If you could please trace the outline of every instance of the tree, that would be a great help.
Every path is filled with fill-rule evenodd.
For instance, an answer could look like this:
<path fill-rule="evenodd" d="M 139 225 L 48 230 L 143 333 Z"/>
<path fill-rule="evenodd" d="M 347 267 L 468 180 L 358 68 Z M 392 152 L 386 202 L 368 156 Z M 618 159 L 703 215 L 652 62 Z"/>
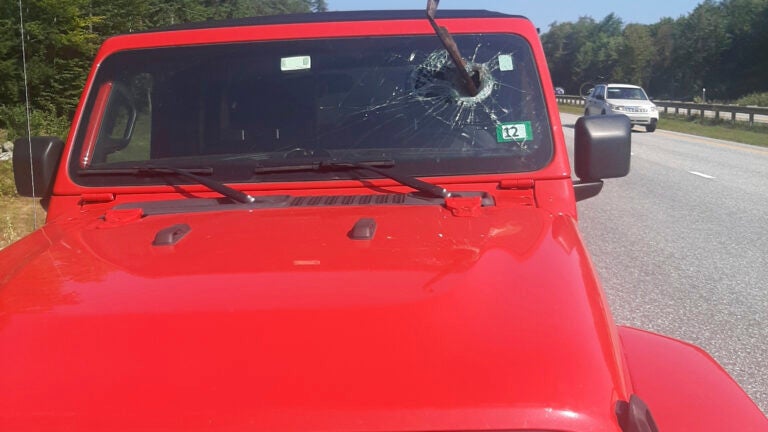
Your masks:
<path fill-rule="evenodd" d="M 768 84 L 764 78 L 765 72 L 768 68 L 768 54 L 765 50 L 768 46 L 768 0 L 727 0 L 722 3 L 723 14 L 727 19 L 725 30 L 730 38 L 730 44 L 724 51 L 719 62 L 719 72 L 717 79 L 723 79 L 725 92 L 733 98 L 757 91 L 768 91 Z"/>
<path fill-rule="evenodd" d="M 646 89 L 652 96 L 663 98 L 674 99 L 675 97 L 679 77 L 673 63 L 674 59 L 675 42 L 678 30 L 678 25 L 676 21 L 670 18 L 664 18 L 657 23 L 649 26 L 649 31 L 651 36 L 655 54 L 653 60 L 651 67 L 651 75 Z"/>
<path fill-rule="evenodd" d="M 599 22 L 590 17 L 582 17 L 575 23 L 553 23 L 549 31 L 542 38 L 542 42 L 547 55 L 553 79 L 559 86 L 565 86 L 568 91 L 577 92 L 583 82 L 601 79 L 611 79 L 615 74 L 619 61 L 622 31 L 622 20 L 613 14 L 609 14 Z"/>
<path fill-rule="evenodd" d="M 706 0 L 695 8 L 693 12 L 678 22 L 679 30 L 674 51 L 673 60 L 674 67 L 677 71 L 678 83 L 685 94 L 694 95 L 700 93 L 702 88 L 707 88 L 708 97 L 725 98 L 724 83 L 720 77 L 718 66 L 723 52 L 729 47 L 731 40 L 725 29 L 726 18 L 720 5 L 711 0 Z"/>
<path fill-rule="evenodd" d="M 633 24 L 629 24 L 624 28 L 620 45 L 618 58 L 618 62 L 614 76 L 615 80 L 638 85 L 647 88 L 650 81 L 653 70 L 653 61 L 656 55 L 656 52 L 650 30 L 647 25 Z"/>
<path fill-rule="evenodd" d="M 60 118 L 68 120 L 73 114 L 94 55 L 100 43 L 108 37 L 120 33 L 127 33 L 186 22 L 236 18 L 259 15 L 325 11 L 327 7 L 325 0 L 65 0 L 23 0 L 22 10 L 25 20 L 24 26 L 27 57 L 27 80 L 33 114 L 40 113 L 45 118 Z M 0 112 L 0 127 L 10 128 L 24 102 L 24 80 L 18 3 L 10 1 L 0 2 Z"/>
<path fill-rule="evenodd" d="M 88 0 L 71 0 L 64 2 L 53 0 L 34 0 L 25 3 L 23 11 L 25 18 L 25 36 L 28 82 L 30 99 L 35 107 L 46 109 L 58 115 L 71 115 L 78 98 L 82 84 L 90 65 L 90 60 L 99 42 L 99 37 L 88 30 L 95 20 L 82 12 L 87 6 Z M 2 57 L 7 59 L 3 66 L 12 70 L 12 78 L 5 81 L 2 104 L 18 103 L 24 100 L 24 89 L 17 77 L 21 76 L 23 71 L 20 32 L 18 28 L 18 8 L 14 19 L 7 15 L 2 16 L 9 28 L 15 22 L 17 30 L 10 33 L 11 38 L 4 40 Z M 4 14 L 13 12 L 7 7 L 2 10 Z"/>
<path fill-rule="evenodd" d="M 579 18 L 577 22 L 553 23 L 549 31 L 541 37 L 553 78 L 557 84 L 567 83 L 569 91 L 578 89 L 578 83 L 602 77 L 606 80 L 629 82 L 645 86 L 655 97 L 688 98 L 700 94 L 702 88 L 706 88 L 708 98 L 731 100 L 752 92 L 768 91 L 768 80 L 763 79 L 768 66 L 768 0 L 705 0 L 686 16 L 677 19 L 665 18 L 652 25 L 629 24 L 625 26 L 611 13 L 598 23 L 588 17 Z"/>
<path fill-rule="evenodd" d="M 572 71 L 576 49 L 582 42 L 577 40 L 578 36 L 573 23 L 559 23 L 555 22 L 550 25 L 550 30 L 542 36 L 542 42 L 544 49 L 547 53 L 548 64 L 553 81 L 556 85 L 563 87 L 569 92 L 577 92 L 579 84 Z"/>

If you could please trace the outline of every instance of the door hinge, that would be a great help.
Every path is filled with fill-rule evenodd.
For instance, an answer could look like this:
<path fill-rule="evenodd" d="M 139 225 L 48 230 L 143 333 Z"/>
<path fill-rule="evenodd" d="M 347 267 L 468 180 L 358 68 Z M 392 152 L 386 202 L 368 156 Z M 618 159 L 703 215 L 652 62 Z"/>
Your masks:
<path fill-rule="evenodd" d="M 508 180 L 502 180 L 499 185 L 499 189 L 533 189 L 534 185 L 534 179 L 510 179 Z"/>
<path fill-rule="evenodd" d="M 94 193 L 90 194 L 81 194 L 80 204 L 82 205 L 95 203 L 99 203 L 110 202 L 115 200 L 115 195 L 112 193 Z"/>

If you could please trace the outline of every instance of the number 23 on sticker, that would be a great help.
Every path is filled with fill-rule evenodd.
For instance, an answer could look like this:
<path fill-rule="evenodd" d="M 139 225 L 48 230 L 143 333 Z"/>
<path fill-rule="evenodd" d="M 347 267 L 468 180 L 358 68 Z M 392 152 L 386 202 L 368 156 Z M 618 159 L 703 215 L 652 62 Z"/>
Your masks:
<path fill-rule="evenodd" d="M 533 138 L 530 121 L 523 122 L 505 123 L 498 124 L 496 128 L 497 136 L 497 142 L 512 142 L 532 140 Z"/>

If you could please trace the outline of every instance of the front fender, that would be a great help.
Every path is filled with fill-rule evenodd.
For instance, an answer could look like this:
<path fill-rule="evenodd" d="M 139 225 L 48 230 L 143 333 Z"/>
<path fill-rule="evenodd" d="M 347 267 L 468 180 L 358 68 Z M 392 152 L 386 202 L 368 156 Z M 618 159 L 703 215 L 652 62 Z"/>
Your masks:
<path fill-rule="evenodd" d="M 768 431 L 768 420 L 752 400 L 719 364 L 702 349 L 684 342 L 644 331 L 626 327 L 619 327 L 619 336 L 622 344 L 634 391 L 648 406 L 660 430 L 665 432 L 680 431 Z"/>

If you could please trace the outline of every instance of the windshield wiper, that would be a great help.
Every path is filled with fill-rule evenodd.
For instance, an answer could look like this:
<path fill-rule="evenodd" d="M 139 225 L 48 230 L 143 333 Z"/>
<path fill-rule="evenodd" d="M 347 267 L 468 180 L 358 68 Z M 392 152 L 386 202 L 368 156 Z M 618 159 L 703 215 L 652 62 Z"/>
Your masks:
<path fill-rule="evenodd" d="M 437 198 L 446 198 L 450 196 L 450 192 L 443 188 L 419 179 L 402 174 L 386 171 L 380 168 L 390 168 L 395 166 L 395 162 L 390 160 L 367 162 L 350 162 L 326 160 L 305 164 L 258 167 L 254 168 L 254 173 L 260 174 L 269 173 L 279 173 L 305 171 L 315 171 L 324 172 L 356 170 L 365 170 L 373 172 L 419 191 L 430 196 Z"/>
<path fill-rule="evenodd" d="M 106 169 L 83 169 L 78 171 L 78 175 L 169 175 L 174 175 L 186 178 L 198 183 L 235 201 L 242 203 L 251 203 L 255 201 L 255 198 L 245 193 L 230 187 L 220 182 L 200 176 L 199 174 L 210 175 L 214 172 L 212 168 L 202 168 L 182 169 L 164 166 L 137 166 L 137 167 Z"/>

